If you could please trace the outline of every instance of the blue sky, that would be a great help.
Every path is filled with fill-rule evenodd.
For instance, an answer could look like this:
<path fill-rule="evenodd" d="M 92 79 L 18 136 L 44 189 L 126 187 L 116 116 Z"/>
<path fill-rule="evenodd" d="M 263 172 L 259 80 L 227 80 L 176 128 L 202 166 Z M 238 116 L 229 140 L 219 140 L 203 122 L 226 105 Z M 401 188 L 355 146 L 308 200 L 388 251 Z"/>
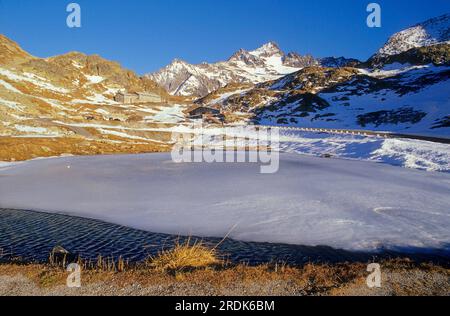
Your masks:
<path fill-rule="evenodd" d="M 351 0 L 132 0 L 0 0 L 0 32 L 16 41 L 26 50 L 36 56 L 46 57 L 73 51 L 79 51 L 89 54 L 97 54 L 116 61 L 140 74 L 159 69 L 175 58 L 180 58 L 192 63 L 212 62 L 226 59 L 239 48 L 253 49 L 270 40 L 277 42 L 284 51 L 296 51 L 302 54 L 308 53 L 318 57 L 333 56 L 344 56 L 366 59 L 382 45 L 390 35 L 402 29 L 432 17 L 450 12 L 450 0 L 376 0 L 382 7 L 382 28 L 370 29 L 365 25 L 367 4 L 375 1 Z M 82 10 L 82 29 L 71 29 L 66 26 L 66 6 L 71 2 L 80 3 Z"/>

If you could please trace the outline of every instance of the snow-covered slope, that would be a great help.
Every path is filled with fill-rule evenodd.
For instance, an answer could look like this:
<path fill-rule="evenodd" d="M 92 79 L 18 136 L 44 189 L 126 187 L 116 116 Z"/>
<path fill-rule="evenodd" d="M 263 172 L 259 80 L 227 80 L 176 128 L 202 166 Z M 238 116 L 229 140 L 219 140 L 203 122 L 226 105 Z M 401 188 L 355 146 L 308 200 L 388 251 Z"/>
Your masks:
<path fill-rule="evenodd" d="M 439 43 L 450 43 L 450 14 L 446 14 L 418 24 L 412 27 L 397 33 L 392 36 L 385 45 L 381 48 L 377 54 L 379 56 L 396 55 L 414 48 L 435 45 Z"/>
<path fill-rule="evenodd" d="M 390 64 L 380 69 L 335 68 L 309 67 L 274 81 L 259 84 L 255 88 L 243 90 L 237 85 L 234 92 L 227 90 L 220 90 L 198 101 L 202 103 L 220 106 L 226 111 L 243 114 L 243 119 L 257 124 L 346 129 L 364 129 L 450 137 L 450 67 L 446 65 L 436 66 L 432 64 L 426 65 Z"/>
<path fill-rule="evenodd" d="M 387 68 L 381 71 L 365 72 L 348 77 L 343 83 L 333 83 L 331 77 L 314 90 L 297 87 L 293 89 L 289 85 L 278 88 L 277 97 L 270 104 L 253 110 L 256 115 L 256 119 L 260 124 L 277 125 L 294 125 L 306 127 L 319 127 L 353 129 L 362 129 L 388 131 L 446 136 L 450 136 L 448 121 L 450 110 L 450 68 L 446 66 L 440 67 L 429 65 L 421 67 L 406 67 L 402 70 Z M 344 76 L 341 71 L 334 76 Z"/>
<path fill-rule="evenodd" d="M 291 243 L 310 246 L 323 245 L 354 250 L 374 250 L 386 248 L 410 252 L 434 250 L 449 251 L 450 237 L 450 173 L 427 173 L 379 164 L 292 155 L 281 155 L 279 173 L 261 176 L 258 164 L 176 164 L 171 162 L 169 154 L 152 154 L 150 155 L 77 157 L 26 162 L 0 171 L 0 208 L 31 209 L 62 213 L 96 219 L 154 232 L 186 235 L 223 237 L 230 232 L 230 238 L 247 241 Z"/>
<path fill-rule="evenodd" d="M 210 64 L 206 63 L 195 65 L 176 59 L 169 65 L 155 73 L 146 75 L 165 88 L 170 93 L 174 95 L 202 97 L 230 83 L 252 83 L 254 84 L 276 79 L 288 74 L 292 73 L 304 67 L 318 65 L 322 63 L 332 66 L 341 66 L 348 63 L 357 61 L 353 59 L 337 58 L 332 57 L 321 59 L 316 59 L 309 55 L 303 56 L 293 52 L 286 54 L 272 41 L 255 50 L 249 51 L 242 49 L 233 54 L 228 61 Z"/>
<path fill-rule="evenodd" d="M 431 171 L 437 171 L 450 173 L 450 145 L 443 143 L 438 143 L 421 140 L 390 138 L 374 135 L 368 136 L 353 134 L 325 133 L 321 132 L 301 131 L 294 129 L 284 129 L 279 130 L 279 142 L 276 147 L 282 152 L 321 157 L 330 157 L 338 159 L 344 159 L 377 162 L 407 168 Z M 190 127 L 176 127 L 177 132 L 195 135 L 194 144 L 211 148 L 221 149 L 231 145 L 229 139 L 233 137 L 243 143 L 247 143 L 250 148 L 269 145 L 267 141 L 261 138 L 255 127 L 243 126 L 227 126 L 225 136 L 225 129 L 216 127 L 203 128 L 200 132 L 194 125 Z M 257 130 L 265 130 L 260 125 Z"/>

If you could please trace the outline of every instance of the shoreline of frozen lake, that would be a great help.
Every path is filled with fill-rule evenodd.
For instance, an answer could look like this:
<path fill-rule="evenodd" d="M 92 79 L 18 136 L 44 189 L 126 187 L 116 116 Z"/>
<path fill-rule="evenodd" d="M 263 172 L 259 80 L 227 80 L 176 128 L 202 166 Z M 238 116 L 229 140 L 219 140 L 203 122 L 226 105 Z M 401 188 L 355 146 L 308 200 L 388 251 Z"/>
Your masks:
<path fill-rule="evenodd" d="M 29 209 L 91 218 L 157 233 L 206 237 L 224 237 L 231 229 L 230 238 L 243 241 L 283 243 L 310 246 L 324 245 L 348 250 L 405 249 L 450 249 L 450 174 L 419 171 L 366 162 L 310 157 L 292 154 L 281 154 L 280 170 L 277 174 L 261 175 L 258 164 L 173 164 L 169 154 L 146 154 L 112 156 L 70 157 L 29 161 L 0 170 L 0 208 Z"/>
<path fill-rule="evenodd" d="M 99 255 L 104 258 L 123 259 L 131 263 L 137 263 L 142 262 L 150 256 L 156 256 L 164 249 L 171 249 L 178 243 L 190 242 L 194 243 L 200 240 L 205 246 L 216 249 L 219 255 L 234 263 L 243 263 L 253 265 L 278 262 L 291 265 L 301 265 L 309 263 L 332 263 L 365 262 L 408 257 L 416 262 L 431 262 L 439 264 L 448 264 L 450 253 L 443 251 L 396 252 L 385 250 L 378 252 L 347 251 L 326 246 L 311 247 L 311 246 L 247 242 L 218 238 L 199 238 L 195 236 L 181 236 L 153 233 L 95 220 L 72 216 L 24 210 L 0 209 L 0 263 L 13 261 L 19 258 L 21 263 L 47 263 L 49 254 L 55 246 L 60 246 L 70 252 L 72 258 L 80 257 L 86 260 L 96 261 Z"/>

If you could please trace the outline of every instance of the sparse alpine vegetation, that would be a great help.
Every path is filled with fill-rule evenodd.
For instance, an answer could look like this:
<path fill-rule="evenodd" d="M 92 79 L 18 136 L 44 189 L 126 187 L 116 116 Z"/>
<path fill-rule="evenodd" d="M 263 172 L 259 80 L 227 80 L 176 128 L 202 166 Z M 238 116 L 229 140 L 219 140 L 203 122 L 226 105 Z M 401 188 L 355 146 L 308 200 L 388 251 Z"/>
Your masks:
<path fill-rule="evenodd" d="M 189 239 L 183 243 L 177 243 L 173 249 L 167 250 L 163 250 L 156 256 L 149 258 L 146 263 L 149 267 L 158 271 L 167 272 L 180 272 L 195 269 L 203 269 L 216 266 L 222 266 L 226 263 L 219 256 L 217 252 L 214 248 L 209 248 L 199 241 L 193 242 Z"/>

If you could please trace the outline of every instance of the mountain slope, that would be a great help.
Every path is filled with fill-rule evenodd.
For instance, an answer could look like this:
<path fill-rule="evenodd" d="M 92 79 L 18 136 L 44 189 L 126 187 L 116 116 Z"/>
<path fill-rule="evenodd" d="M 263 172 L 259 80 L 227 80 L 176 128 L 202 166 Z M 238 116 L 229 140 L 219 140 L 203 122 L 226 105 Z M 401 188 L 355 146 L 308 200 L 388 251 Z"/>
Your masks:
<path fill-rule="evenodd" d="M 408 63 L 402 64 L 396 62 L 385 65 L 380 69 L 364 69 L 349 67 L 340 68 L 308 67 L 279 79 L 259 84 L 253 87 L 229 86 L 198 100 L 198 103 L 210 106 L 219 106 L 229 113 L 239 113 L 238 119 L 258 124 L 351 129 L 365 129 L 450 136 L 450 94 L 450 62 L 446 57 L 450 49 L 450 44 L 445 48 L 433 49 L 428 48 L 420 57 L 429 60 L 433 58 L 446 61 L 439 64 L 412 65 Z M 442 52 L 441 57 L 435 52 Z"/>
<path fill-rule="evenodd" d="M 79 109 L 80 105 L 86 106 L 86 111 L 94 106 L 111 105 L 117 104 L 113 99 L 116 92 L 120 91 L 151 92 L 159 95 L 163 98 L 167 97 L 167 93 L 156 82 L 144 77 L 139 77 L 133 72 L 122 68 L 118 63 L 106 60 L 96 55 L 89 56 L 81 53 L 75 52 L 48 58 L 36 58 L 23 51 L 17 44 L 1 35 L 0 40 L 0 103 L 11 105 L 6 115 L 16 114 L 21 115 L 45 114 L 50 115 L 54 118 L 64 115 L 79 115 Z M 13 102 L 19 104 L 16 108 L 12 107 Z"/>
<path fill-rule="evenodd" d="M 414 47 L 396 54 L 375 55 L 365 63 L 343 58 L 327 58 L 319 59 L 294 53 L 284 54 L 275 43 L 269 43 L 253 51 L 239 50 L 224 63 L 193 65 L 177 60 L 158 74 L 141 77 L 115 63 L 95 55 L 89 56 L 75 52 L 48 58 L 38 58 L 29 54 L 8 38 L 0 35 L 0 135 L 6 144 L 0 155 L 13 158 L 12 152 L 25 159 L 36 156 L 51 156 L 67 153 L 95 153 L 116 152 L 115 148 L 120 147 L 119 152 L 148 151 L 149 145 L 159 148 L 170 143 L 170 126 L 187 121 L 186 109 L 192 105 L 187 98 L 170 96 L 161 86 L 167 87 L 172 94 L 203 96 L 194 103 L 223 108 L 227 121 L 261 124 L 348 129 L 364 129 L 426 134 L 449 137 L 450 131 L 450 44 L 442 42 L 432 45 L 425 41 L 422 47 Z M 176 100 L 177 104 L 140 104 L 126 105 L 116 103 L 112 98 L 119 90 L 158 93 L 163 99 Z M 440 34 L 435 40 L 447 39 L 444 30 L 444 16 L 422 24 Z M 407 47 L 411 42 L 407 36 L 404 46 L 399 42 L 402 37 L 396 36 L 398 47 Z"/>
<path fill-rule="evenodd" d="M 19 45 L 2 34 L 0 34 L 0 64 L 5 65 L 12 65 L 29 60 L 35 58 L 29 54 L 19 47 Z"/>
<path fill-rule="evenodd" d="M 238 51 L 230 57 L 228 61 L 215 63 L 211 64 L 205 63 L 198 65 L 192 65 L 180 60 L 175 60 L 169 65 L 155 73 L 146 75 L 150 78 L 165 88 L 170 94 L 177 95 L 202 97 L 214 91 L 231 83 L 255 84 L 271 80 L 274 80 L 308 66 L 315 66 L 323 64 L 340 67 L 352 62 L 358 62 L 354 59 L 336 58 L 332 58 L 316 59 L 310 55 L 302 56 L 293 52 L 286 54 L 280 49 L 276 43 L 270 42 L 255 50 L 249 51 L 242 49 Z"/>
<path fill-rule="evenodd" d="M 244 121 L 258 124 L 347 129 L 364 129 L 426 134 L 450 137 L 450 56 L 450 15 L 443 15 L 412 27 L 393 35 L 385 46 L 365 63 L 334 60 L 314 64 L 278 79 L 258 84 L 252 87 L 230 85 L 200 99 L 196 103 L 212 106 L 219 106 L 227 112 L 230 121 Z M 326 63 L 336 68 L 325 67 Z"/>
<path fill-rule="evenodd" d="M 90 56 L 75 52 L 49 58 L 36 58 L 24 51 L 14 42 L 4 36 L 0 36 L 0 134 L 3 145 L 11 136 L 10 145 L 5 152 L 1 151 L 2 157 L 14 157 L 15 152 L 26 158 L 37 156 L 59 155 L 63 153 L 94 153 L 115 152 L 118 147 L 122 153 L 127 146 L 129 152 L 136 148 L 148 148 L 156 144 L 151 138 L 144 137 L 149 133 L 135 131 L 139 126 L 161 121 L 162 113 L 168 113 L 166 104 L 147 104 L 125 105 L 114 102 L 114 96 L 118 91 L 147 92 L 159 95 L 163 100 L 171 97 L 157 84 L 148 78 L 138 76 L 133 72 L 123 68 L 119 64 L 94 55 Z M 167 118 L 176 117 L 181 109 L 174 111 Z M 27 141 L 33 137 L 34 141 Z"/>
<path fill-rule="evenodd" d="M 450 43 L 450 14 L 446 14 L 444 15 L 430 19 L 393 35 L 383 47 L 379 50 L 375 56 L 378 58 L 386 56 L 395 55 L 405 52 L 413 48 L 423 47 L 435 45 L 441 43 Z"/>

